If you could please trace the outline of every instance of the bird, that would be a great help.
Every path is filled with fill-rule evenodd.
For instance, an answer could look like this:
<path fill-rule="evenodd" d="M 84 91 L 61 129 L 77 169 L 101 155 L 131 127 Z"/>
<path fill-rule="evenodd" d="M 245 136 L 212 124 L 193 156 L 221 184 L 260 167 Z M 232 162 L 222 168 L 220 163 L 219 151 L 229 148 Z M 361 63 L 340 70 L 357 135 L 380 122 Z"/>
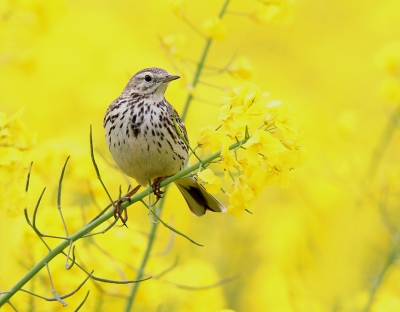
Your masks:
<path fill-rule="evenodd" d="M 170 82 L 180 78 L 176 75 L 171 75 L 164 69 L 154 67 L 141 70 L 133 75 L 118 98 L 111 103 L 106 112 L 103 122 L 105 133 L 106 142 L 113 159 L 121 171 L 128 176 L 134 178 L 139 185 L 122 197 L 114 207 L 114 217 L 122 219 L 124 226 L 128 218 L 126 210 L 123 218 L 119 206 L 128 199 L 142 186 L 151 186 L 157 199 L 161 198 L 163 193 L 160 189 L 160 183 L 167 178 L 177 173 L 189 165 L 188 158 L 188 137 L 185 125 L 174 108 L 165 98 L 164 94 Z M 215 212 L 226 212 L 226 208 L 199 183 L 194 176 L 186 176 L 175 181 L 175 185 L 178 187 L 191 211 L 196 216 L 202 216 L 209 210 Z"/>

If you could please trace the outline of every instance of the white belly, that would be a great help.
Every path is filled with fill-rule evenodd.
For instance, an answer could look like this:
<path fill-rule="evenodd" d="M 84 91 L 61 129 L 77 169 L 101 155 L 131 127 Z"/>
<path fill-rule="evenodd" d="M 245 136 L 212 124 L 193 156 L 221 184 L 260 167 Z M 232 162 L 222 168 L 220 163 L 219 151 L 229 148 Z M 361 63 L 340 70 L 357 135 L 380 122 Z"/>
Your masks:
<path fill-rule="evenodd" d="M 168 131 L 162 130 L 161 126 L 161 122 L 154 128 L 150 121 L 145 119 L 139 130 L 139 133 L 135 136 L 130 123 L 117 120 L 114 122 L 115 128 L 108 123 L 105 128 L 107 143 L 112 156 L 119 168 L 127 175 L 133 178 L 141 185 L 148 185 L 150 182 L 159 177 L 168 177 L 178 172 L 183 168 L 187 155 L 187 150 L 182 147 L 183 142 L 178 136 L 173 128 L 173 132 L 176 137 L 172 137 Z M 175 144 L 175 139 L 180 144 Z"/>

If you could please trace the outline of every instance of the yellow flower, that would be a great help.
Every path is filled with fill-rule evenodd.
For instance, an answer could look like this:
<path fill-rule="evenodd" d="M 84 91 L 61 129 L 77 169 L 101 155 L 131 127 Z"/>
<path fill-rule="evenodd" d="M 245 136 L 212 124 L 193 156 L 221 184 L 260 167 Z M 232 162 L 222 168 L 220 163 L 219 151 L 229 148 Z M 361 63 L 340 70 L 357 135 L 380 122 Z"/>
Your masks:
<path fill-rule="evenodd" d="M 223 169 L 225 174 L 225 178 L 229 178 L 229 170 L 241 170 L 242 168 L 241 166 L 236 159 L 233 152 L 229 150 L 230 139 L 226 138 L 223 143 L 222 145 L 221 156 L 220 165 L 221 165 Z"/>
<path fill-rule="evenodd" d="M 268 159 L 268 167 L 266 177 L 266 184 L 273 184 L 276 182 L 280 183 L 281 187 L 285 188 L 288 187 L 293 179 L 293 170 L 298 167 L 302 165 L 305 161 L 305 153 L 303 149 L 300 148 L 293 151 L 285 151 Z"/>
<path fill-rule="evenodd" d="M 226 104 L 221 107 L 219 116 L 219 120 L 223 122 L 226 129 L 231 137 L 242 137 L 243 135 L 242 130 L 243 132 L 244 127 L 250 123 L 250 115 L 246 113 L 247 110 L 245 106 L 234 107 L 229 104 Z"/>
<path fill-rule="evenodd" d="M 233 88 L 231 93 L 231 97 L 230 97 L 225 100 L 229 100 L 233 105 L 234 106 L 244 106 L 248 108 L 249 107 L 261 99 L 263 95 L 260 90 L 258 86 L 253 83 L 249 82 L 246 82 L 237 88 Z"/>
<path fill-rule="evenodd" d="M 269 125 L 273 124 L 276 117 L 278 113 L 278 111 L 281 105 L 281 101 L 275 100 L 267 104 L 267 111 L 264 117 L 264 120 L 267 125 Z"/>
<path fill-rule="evenodd" d="M 262 4 L 252 11 L 249 15 L 251 19 L 258 23 L 286 23 L 290 21 L 292 16 L 292 10 L 294 2 L 293 0 L 276 0 L 278 1 L 260 0 Z"/>
<path fill-rule="evenodd" d="M 235 181 L 233 184 L 234 189 L 230 195 L 228 193 L 230 206 L 229 204 L 228 208 L 228 212 L 240 219 L 244 210 L 252 205 L 254 197 L 254 193 L 252 189 L 246 184 L 244 178 L 240 177 L 239 181 Z"/>
<path fill-rule="evenodd" d="M 225 40 L 226 36 L 226 30 L 224 25 L 219 18 L 211 18 L 213 19 L 208 19 L 204 21 L 203 25 L 205 29 L 207 37 L 217 40 L 221 41 Z"/>
<path fill-rule="evenodd" d="M 279 129 L 283 132 L 284 136 L 294 137 L 298 137 L 298 127 L 295 118 L 296 112 L 287 105 L 283 105 L 280 101 L 271 101 L 267 106 L 267 112 L 264 118 L 265 124 L 269 125 L 273 123 Z"/>
<path fill-rule="evenodd" d="M 24 207 L 26 197 L 25 188 L 27 169 L 29 166 L 29 151 L 32 147 L 34 142 L 34 138 L 27 128 L 23 119 L 23 115 L 24 109 L 20 110 L 8 118 L 4 113 L 0 113 L 0 209 L 4 209 L 8 212 L 11 212 L 16 215 L 20 213 L 19 209 Z"/>
<path fill-rule="evenodd" d="M 259 153 L 263 155 L 264 157 L 268 157 L 273 156 L 282 151 L 283 151 L 283 146 L 281 142 L 276 138 L 275 138 L 268 132 L 260 130 L 256 130 L 246 143 L 243 145 L 246 149 L 246 154 L 249 162 L 258 163 L 259 156 L 258 158 Z"/>
<path fill-rule="evenodd" d="M 267 172 L 266 170 L 259 167 L 257 169 L 252 171 L 250 175 L 249 174 L 248 176 L 249 172 L 246 172 L 246 177 L 248 178 L 248 182 L 247 182 L 249 186 L 253 191 L 254 192 L 254 196 L 258 196 L 261 192 L 261 191 L 266 185 Z"/>
<path fill-rule="evenodd" d="M 245 80 L 249 79 L 253 74 L 254 73 L 254 69 L 249 60 L 245 57 L 241 57 L 235 61 L 228 69 L 228 72 L 234 76 Z"/>
<path fill-rule="evenodd" d="M 271 5 L 267 6 L 263 5 L 260 5 L 250 13 L 250 18 L 254 20 L 256 22 L 261 24 L 271 22 L 275 16 L 279 13 L 279 6 L 277 5 Z"/>
<path fill-rule="evenodd" d="M 216 131 L 214 127 L 210 126 L 206 126 L 208 127 L 201 128 L 200 131 L 200 137 L 199 137 L 197 142 L 199 146 L 199 147 L 203 148 L 209 146 L 210 146 L 213 152 L 217 151 L 221 148 L 223 140 L 224 140 L 225 136 L 222 132 Z"/>
<path fill-rule="evenodd" d="M 22 108 L 14 114 L 7 118 L 7 116 L 3 113 L 0 114 L 0 146 L 13 146 L 19 150 L 23 150 L 30 149 L 34 145 L 35 141 L 35 134 L 29 132 L 23 119 L 24 109 Z"/>
<path fill-rule="evenodd" d="M 185 14 L 186 10 L 186 5 L 185 0 L 170 0 L 169 3 L 170 3 L 170 7 L 173 13 L 179 18 L 183 18 Z"/>
<path fill-rule="evenodd" d="M 217 176 L 215 175 L 211 169 L 205 169 L 200 172 L 196 173 L 199 179 L 206 189 L 210 194 L 215 194 L 219 192 L 221 188 L 221 179 Z"/>
<path fill-rule="evenodd" d="M 180 34 L 178 35 L 171 34 L 161 39 L 161 42 L 162 46 L 168 54 L 174 57 L 180 58 L 184 58 L 184 54 L 181 49 L 184 44 L 186 40 L 185 36 Z"/>
<path fill-rule="evenodd" d="M 9 146 L 0 146 L 0 166 L 4 166 L 13 164 L 14 162 L 18 162 L 22 161 L 23 153 L 17 148 Z"/>
<path fill-rule="evenodd" d="M 230 137 L 242 138 L 245 127 L 249 125 L 251 121 L 251 117 L 262 115 L 266 112 L 266 100 L 268 96 L 266 93 L 262 94 L 259 88 L 255 84 L 247 82 L 242 85 L 241 87 L 233 89 L 230 97 L 224 99 L 228 104 L 223 105 L 220 110 L 219 119 L 223 122 L 225 127 L 228 132 Z"/>
<path fill-rule="evenodd" d="M 294 111 L 290 109 L 287 105 L 283 105 L 279 111 L 279 113 L 276 117 L 275 122 L 276 127 L 281 130 L 287 133 L 286 134 L 286 135 L 291 136 L 296 136 L 298 131 L 298 127 L 296 122 L 294 122 Z"/>

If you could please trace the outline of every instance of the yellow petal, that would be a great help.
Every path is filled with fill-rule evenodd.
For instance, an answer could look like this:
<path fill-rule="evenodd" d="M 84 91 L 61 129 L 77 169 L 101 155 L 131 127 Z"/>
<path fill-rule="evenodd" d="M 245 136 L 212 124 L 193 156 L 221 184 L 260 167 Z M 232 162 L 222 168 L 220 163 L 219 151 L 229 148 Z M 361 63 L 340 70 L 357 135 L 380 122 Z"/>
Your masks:
<path fill-rule="evenodd" d="M 219 18 L 212 18 L 212 19 L 208 19 L 204 21 L 203 25 L 205 29 L 207 37 L 208 37 L 212 39 L 223 41 L 226 37 L 226 30 L 224 25 Z"/>

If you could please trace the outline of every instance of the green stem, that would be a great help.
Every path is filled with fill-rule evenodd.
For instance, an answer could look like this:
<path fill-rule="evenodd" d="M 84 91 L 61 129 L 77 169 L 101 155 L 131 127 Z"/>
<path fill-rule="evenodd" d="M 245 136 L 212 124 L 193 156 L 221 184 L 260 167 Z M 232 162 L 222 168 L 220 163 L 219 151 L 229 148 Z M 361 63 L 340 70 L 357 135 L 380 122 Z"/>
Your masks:
<path fill-rule="evenodd" d="M 211 44 L 213 40 L 209 37 L 206 41 L 205 45 L 198 64 L 192 83 L 192 88 L 196 88 L 195 87 L 199 81 L 200 76 L 204 66 L 207 55 L 208 57 L 208 52 L 210 48 Z M 184 121 L 186 118 L 192 99 L 193 101 L 193 96 L 190 92 L 187 97 L 184 106 L 181 116 L 181 119 Z M 227 7 L 230 1 L 231 0 L 225 0 L 225 1 L 222 7 L 218 16 L 218 18 L 222 18 L 226 12 Z"/>
<path fill-rule="evenodd" d="M 368 300 L 363 310 L 364 312 L 368 312 L 370 311 L 375 298 L 375 296 L 378 290 L 381 285 L 383 280 L 387 273 L 390 268 L 395 262 L 397 260 L 400 249 L 400 242 L 399 238 L 397 238 L 392 250 L 390 253 L 388 258 L 381 271 L 377 277 L 375 282 L 370 292 Z"/>
<path fill-rule="evenodd" d="M 230 1 L 231 0 L 226 0 L 222 7 L 218 16 L 219 19 L 221 19 L 224 15 L 226 12 L 227 7 Z"/>
<path fill-rule="evenodd" d="M 113 216 L 113 210 L 111 209 L 110 211 L 84 227 L 72 235 L 67 239 L 63 241 L 57 246 L 49 251 L 36 265 L 31 268 L 27 274 L 22 278 L 9 290 L 5 293 L 0 296 L 0 307 L 1 307 L 10 300 L 17 291 L 18 291 L 29 281 L 48 263 L 70 245 L 70 241 L 74 242 L 90 232 L 95 228 Z"/>
<path fill-rule="evenodd" d="M 206 42 L 202 55 L 193 79 L 192 86 L 194 89 L 197 84 L 199 80 L 200 75 L 204 65 L 205 60 L 212 42 L 212 39 L 207 39 Z M 189 93 L 186 99 L 183 110 L 181 116 L 182 120 L 185 120 L 192 100 L 193 98 L 193 94 Z"/>
<path fill-rule="evenodd" d="M 149 239 L 145 253 L 143 257 L 142 262 L 136 276 L 136 278 L 142 279 L 140 278 L 143 277 L 145 268 L 150 255 L 151 250 L 154 244 L 156 231 L 157 231 L 158 223 L 150 223 L 152 224 L 149 235 Z M 138 290 L 138 287 L 139 283 L 135 283 L 132 287 L 130 296 L 129 296 L 125 309 L 127 312 L 131 311 L 133 305 L 134 299 Z M 160 206 L 162 205 L 161 203 Z"/>

